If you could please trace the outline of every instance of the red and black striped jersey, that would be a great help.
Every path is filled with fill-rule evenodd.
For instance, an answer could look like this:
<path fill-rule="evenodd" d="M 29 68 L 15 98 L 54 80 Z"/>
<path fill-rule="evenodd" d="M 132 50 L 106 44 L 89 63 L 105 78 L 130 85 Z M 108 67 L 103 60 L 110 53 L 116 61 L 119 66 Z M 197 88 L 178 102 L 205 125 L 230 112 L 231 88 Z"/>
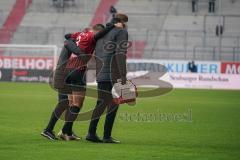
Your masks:
<path fill-rule="evenodd" d="M 83 30 L 85 31 L 73 33 L 71 36 L 71 38 L 76 40 L 76 44 L 83 52 L 89 56 L 91 56 L 93 53 L 95 49 L 96 43 L 96 41 L 94 37 L 94 32 L 88 28 L 87 28 Z M 71 56 L 68 62 L 67 67 L 67 68 L 82 69 L 86 69 L 86 66 L 87 62 L 83 62 L 83 59 L 82 61 L 81 56 L 77 56 L 73 54 L 71 54 Z"/>

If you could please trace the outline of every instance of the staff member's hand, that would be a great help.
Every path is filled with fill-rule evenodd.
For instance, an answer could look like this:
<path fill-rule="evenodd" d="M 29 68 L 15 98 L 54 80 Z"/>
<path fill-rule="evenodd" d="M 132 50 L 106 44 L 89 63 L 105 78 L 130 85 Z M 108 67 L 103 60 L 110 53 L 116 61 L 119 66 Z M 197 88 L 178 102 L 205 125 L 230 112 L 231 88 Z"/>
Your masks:
<path fill-rule="evenodd" d="M 125 85 L 127 80 L 126 77 L 122 77 L 121 82 L 122 85 Z"/>

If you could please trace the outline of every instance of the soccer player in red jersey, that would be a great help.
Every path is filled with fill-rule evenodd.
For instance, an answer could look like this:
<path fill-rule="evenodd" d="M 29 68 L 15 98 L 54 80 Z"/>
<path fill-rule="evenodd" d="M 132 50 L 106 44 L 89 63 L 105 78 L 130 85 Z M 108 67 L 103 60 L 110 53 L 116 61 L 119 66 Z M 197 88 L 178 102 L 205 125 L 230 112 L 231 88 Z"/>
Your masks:
<path fill-rule="evenodd" d="M 97 24 L 92 28 L 88 28 L 81 32 L 70 34 L 64 35 L 67 40 L 61 52 L 58 63 L 57 68 L 54 75 L 54 80 L 53 87 L 61 93 L 68 93 L 68 100 L 60 100 L 58 104 L 53 112 L 50 120 L 47 126 L 41 134 L 45 137 L 51 140 L 56 140 L 55 134 L 53 133 L 53 129 L 57 121 L 66 109 L 65 118 L 65 123 L 62 130 L 59 134 L 60 138 L 64 140 L 79 140 L 80 138 L 73 133 L 72 129 L 73 123 L 76 119 L 81 108 L 84 100 L 86 88 L 86 64 L 90 59 L 94 51 L 97 40 L 102 37 L 112 29 L 115 25 L 111 25 L 105 28 L 102 24 Z M 120 28 L 122 24 L 116 22 L 115 26 Z"/>

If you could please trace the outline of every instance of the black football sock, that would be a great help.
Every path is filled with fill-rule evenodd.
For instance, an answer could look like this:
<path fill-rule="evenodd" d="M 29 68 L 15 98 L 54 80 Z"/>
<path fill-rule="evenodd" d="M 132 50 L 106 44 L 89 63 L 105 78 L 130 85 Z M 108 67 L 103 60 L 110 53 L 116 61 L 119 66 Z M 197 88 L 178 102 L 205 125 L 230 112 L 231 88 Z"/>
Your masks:
<path fill-rule="evenodd" d="M 68 100 L 64 100 L 58 103 L 58 104 L 52 113 L 50 120 L 46 128 L 47 131 L 52 131 L 55 126 L 56 123 L 61 116 L 64 111 L 68 109 L 66 108 L 69 108 L 69 102 Z"/>
<path fill-rule="evenodd" d="M 79 111 L 80 113 L 80 108 L 76 106 L 73 106 L 69 108 L 69 111 L 67 116 L 66 121 L 63 127 L 62 132 L 65 134 L 70 135 L 68 136 L 72 135 L 72 129 L 73 123 L 77 118 Z"/>
<path fill-rule="evenodd" d="M 111 136 L 111 134 L 115 118 L 117 113 L 118 107 L 118 105 L 112 105 L 108 107 L 108 110 L 106 116 L 104 127 L 104 138 L 110 138 Z"/>

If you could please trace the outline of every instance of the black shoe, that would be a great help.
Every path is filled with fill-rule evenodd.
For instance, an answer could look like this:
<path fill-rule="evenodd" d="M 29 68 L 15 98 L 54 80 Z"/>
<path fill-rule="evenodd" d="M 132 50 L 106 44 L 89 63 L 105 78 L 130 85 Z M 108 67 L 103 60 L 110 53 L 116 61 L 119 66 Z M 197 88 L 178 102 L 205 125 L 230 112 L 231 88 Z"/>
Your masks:
<path fill-rule="evenodd" d="M 86 140 L 89 141 L 97 143 L 102 143 L 102 140 L 96 135 L 92 135 L 88 134 L 86 137 Z"/>
<path fill-rule="evenodd" d="M 48 139 L 53 140 L 58 140 L 55 135 L 53 131 L 47 131 L 45 128 L 44 131 L 40 134 L 43 136 Z"/>
<path fill-rule="evenodd" d="M 108 138 L 103 138 L 103 143 L 113 143 L 117 144 L 121 142 L 111 137 Z"/>

